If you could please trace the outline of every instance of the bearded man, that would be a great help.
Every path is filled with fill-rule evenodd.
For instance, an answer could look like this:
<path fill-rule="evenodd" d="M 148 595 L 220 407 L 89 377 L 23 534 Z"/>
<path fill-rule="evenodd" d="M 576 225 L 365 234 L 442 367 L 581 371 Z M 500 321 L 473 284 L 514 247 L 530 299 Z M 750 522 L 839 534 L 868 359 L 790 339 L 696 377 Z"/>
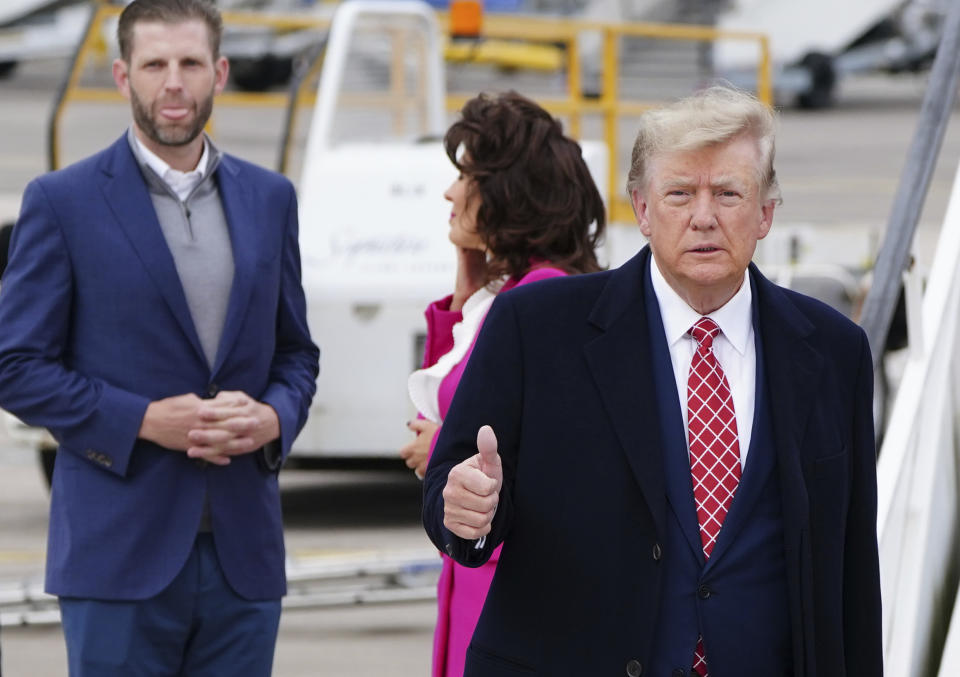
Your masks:
<path fill-rule="evenodd" d="M 60 444 L 53 482 L 45 589 L 59 598 L 72 677 L 235 675 L 270 675 L 285 582 L 283 538 L 277 472 L 307 416 L 318 370 L 318 351 L 308 332 L 300 273 L 296 198 L 287 179 L 220 152 L 202 131 L 227 80 L 228 61 L 218 53 L 223 22 L 212 4 L 203 0 L 135 0 L 124 9 L 117 26 L 121 57 L 112 65 L 116 85 L 131 104 L 134 122 L 124 135 L 105 150 L 70 167 L 35 179 L 25 190 L 0 297 L 0 404 L 29 424 L 48 428 Z"/>

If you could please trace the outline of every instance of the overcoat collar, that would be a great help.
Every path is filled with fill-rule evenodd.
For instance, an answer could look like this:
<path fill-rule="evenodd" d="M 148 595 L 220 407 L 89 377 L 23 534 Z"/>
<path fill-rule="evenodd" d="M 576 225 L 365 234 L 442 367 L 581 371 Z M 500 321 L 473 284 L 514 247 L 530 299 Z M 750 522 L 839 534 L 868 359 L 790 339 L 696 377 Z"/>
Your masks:
<path fill-rule="evenodd" d="M 605 408 L 648 507 L 660 538 L 665 534 L 666 500 L 660 424 L 655 404 L 657 396 L 651 358 L 651 348 L 643 299 L 643 288 L 648 283 L 645 273 L 649 250 L 645 247 L 641 252 L 611 274 L 587 321 L 602 332 L 585 345 L 585 355 Z"/>
<path fill-rule="evenodd" d="M 806 528 L 809 520 L 809 503 L 803 470 L 812 462 L 816 449 L 805 443 L 805 435 L 824 366 L 824 359 L 810 340 L 816 328 L 796 306 L 785 291 L 767 280 L 752 263 L 750 271 L 754 284 L 766 365 L 769 406 L 783 498 L 783 518 L 788 551 L 799 547 L 800 533 Z"/>

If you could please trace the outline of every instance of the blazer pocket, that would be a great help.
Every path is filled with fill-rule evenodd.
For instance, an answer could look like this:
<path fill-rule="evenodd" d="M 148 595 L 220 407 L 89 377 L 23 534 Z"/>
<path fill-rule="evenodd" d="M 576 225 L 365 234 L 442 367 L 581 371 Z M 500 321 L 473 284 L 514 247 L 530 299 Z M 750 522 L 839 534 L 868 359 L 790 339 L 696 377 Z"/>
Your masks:
<path fill-rule="evenodd" d="M 814 462 L 817 468 L 826 467 L 827 464 L 843 460 L 847 457 L 847 448 L 843 445 L 839 452 L 833 452 L 825 456 L 815 458 Z"/>
<path fill-rule="evenodd" d="M 841 452 L 814 459 L 812 481 L 808 488 L 813 500 L 811 518 L 814 524 L 820 525 L 820 538 L 832 542 L 831 547 L 842 548 L 842 533 L 850 492 L 850 478 L 849 455 L 847 448 L 842 446 Z M 836 530 L 832 537 L 827 536 Z"/>
<path fill-rule="evenodd" d="M 536 675 L 536 670 L 512 659 L 498 655 L 477 647 L 472 643 L 467 647 L 466 658 L 466 668 L 463 677 L 516 677 Z"/>

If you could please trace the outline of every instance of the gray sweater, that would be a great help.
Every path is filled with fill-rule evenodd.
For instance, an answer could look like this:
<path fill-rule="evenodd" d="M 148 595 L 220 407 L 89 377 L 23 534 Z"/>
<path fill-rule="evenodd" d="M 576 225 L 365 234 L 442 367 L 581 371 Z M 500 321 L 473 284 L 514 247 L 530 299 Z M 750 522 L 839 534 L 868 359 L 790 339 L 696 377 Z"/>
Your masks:
<path fill-rule="evenodd" d="M 220 159 L 220 153 L 209 141 L 209 161 L 202 180 L 182 202 L 162 178 L 148 165 L 131 136 L 130 144 L 141 168 L 164 236 L 174 261 L 196 331 L 209 366 L 213 368 L 224 325 L 234 273 L 234 265 L 229 230 L 214 174 Z"/>

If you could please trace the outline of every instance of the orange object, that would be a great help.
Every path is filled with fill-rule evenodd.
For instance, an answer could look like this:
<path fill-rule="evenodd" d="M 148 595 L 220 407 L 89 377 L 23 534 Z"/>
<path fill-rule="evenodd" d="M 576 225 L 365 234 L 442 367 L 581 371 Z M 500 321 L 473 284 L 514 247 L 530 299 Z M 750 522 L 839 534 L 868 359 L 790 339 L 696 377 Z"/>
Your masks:
<path fill-rule="evenodd" d="M 482 4 L 480 0 L 451 0 L 450 7 L 451 36 L 455 38 L 476 38 L 480 36 L 482 23 Z"/>

